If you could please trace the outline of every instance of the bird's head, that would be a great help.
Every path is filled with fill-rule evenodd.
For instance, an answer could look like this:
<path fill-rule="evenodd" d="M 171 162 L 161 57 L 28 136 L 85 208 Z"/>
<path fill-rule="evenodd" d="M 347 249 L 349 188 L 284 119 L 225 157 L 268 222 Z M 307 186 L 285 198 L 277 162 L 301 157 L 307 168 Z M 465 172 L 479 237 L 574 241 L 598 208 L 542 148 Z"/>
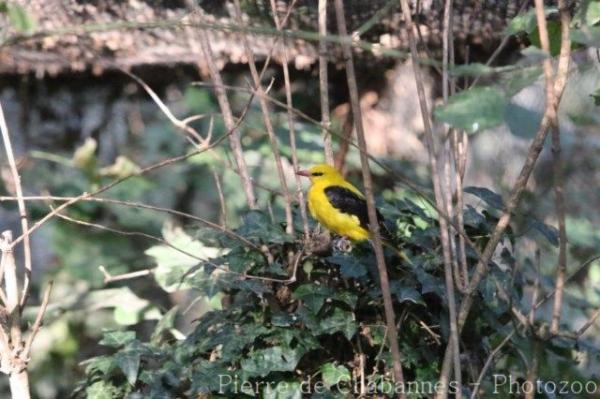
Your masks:
<path fill-rule="evenodd" d="M 308 177 L 310 178 L 311 182 L 316 183 L 314 182 L 325 180 L 330 181 L 339 179 L 343 180 L 342 175 L 333 167 L 326 164 L 319 164 L 313 166 L 307 170 L 302 170 L 297 172 L 298 175 Z"/>

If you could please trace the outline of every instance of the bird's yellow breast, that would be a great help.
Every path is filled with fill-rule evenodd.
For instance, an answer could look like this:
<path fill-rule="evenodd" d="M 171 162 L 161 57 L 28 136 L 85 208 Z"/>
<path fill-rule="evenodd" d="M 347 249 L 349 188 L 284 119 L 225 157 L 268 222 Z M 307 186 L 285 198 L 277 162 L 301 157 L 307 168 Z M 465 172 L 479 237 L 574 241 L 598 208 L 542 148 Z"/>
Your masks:
<path fill-rule="evenodd" d="M 353 186 L 348 183 L 337 183 L 333 184 L 329 183 L 315 183 L 310 188 L 308 194 L 308 202 L 309 210 L 312 216 L 328 229 L 338 234 L 349 238 L 355 241 L 361 241 L 369 238 L 369 232 L 361 226 L 358 216 L 345 213 L 333 207 L 324 190 L 329 186 L 334 185 L 341 185 L 361 195 Z"/>

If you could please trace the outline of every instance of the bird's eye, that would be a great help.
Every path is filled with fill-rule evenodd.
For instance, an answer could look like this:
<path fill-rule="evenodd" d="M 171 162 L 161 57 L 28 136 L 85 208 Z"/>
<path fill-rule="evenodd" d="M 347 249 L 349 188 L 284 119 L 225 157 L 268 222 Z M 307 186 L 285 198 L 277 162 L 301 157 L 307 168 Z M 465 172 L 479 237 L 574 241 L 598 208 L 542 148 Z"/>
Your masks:
<path fill-rule="evenodd" d="M 314 172 L 310 174 L 315 177 L 321 176 L 324 174 L 321 172 Z"/>

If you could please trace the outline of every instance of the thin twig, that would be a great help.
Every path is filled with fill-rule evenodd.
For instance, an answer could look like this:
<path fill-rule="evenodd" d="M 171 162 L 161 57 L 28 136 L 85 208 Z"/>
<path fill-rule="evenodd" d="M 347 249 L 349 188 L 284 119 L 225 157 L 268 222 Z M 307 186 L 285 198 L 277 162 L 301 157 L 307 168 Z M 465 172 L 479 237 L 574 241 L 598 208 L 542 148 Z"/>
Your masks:
<path fill-rule="evenodd" d="M 117 275 L 111 275 L 102 264 L 98 268 L 101 273 L 103 274 L 104 280 L 103 279 L 104 284 L 108 284 L 113 282 L 133 279 L 150 275 L 154 273 L 154 269 L 145 269 L 126 273 Z"/>
<path fill-rule="evenodd" d="M 144 88 L 144 89 L 172 124 L 187 134 L 186 138 L 188 138 L 193 145 L 201 148 L 211 141 L 212 129 L 209 129 L 209 133 L 205 139 L 193 128 L 189 124 L 189 123 L 202 117 L 203 116 L 195 116 L 181 120 L 174 116 L 173 114 L 156 93 L 139 77 L 131 72 L 124 69 L 120 68 L 121 71 L 133 79 Z"/>
<path fill-rule="evenodd" d="M 220 205 L 221 215 L 220 219 L 220 223 L 223 228 L 227 228 L 227 210 L 226 203 L 223 192 L 220 180 L 219 174 L 213 169 L 213 176 L 218 195 Z"/>
<path fill-rule="evenodd" d="M 334 164 L 332 141 L 329 131 L 331 126 L 330 119 L 328 80 L 327 43 L 324 38 L 327 36 L 327 0 L 318 0 L 318 30 L 320 39 L 319 42 L 319 87 L 321 111 L 321 127 L 325 158 L 326 162 L 330 165 Z"/>
<path fill-rule="evenodd" d="M 287 46 L 284 42 L 282 66 L 284 75 L 284 83 L 286 95 L 286 104 L 288 108 L 287 112 L 288 122 L 289 137 L 292 155 L 292 163 L 294 171 L 298 171 L 299 167 L 297 152 L 294 117 L 291 110 L 293 107 L 292 95 L 288 63 L 288 53 Z M 301 219 L 305 238 L 308 239 L 310 233 L 309 228 L 306 207 L 300 176 L 294 173 L 296 194 L 299 205 Z M 274 0 L 270 1 L 275 24 L 279 32 L 283 27 L 277 15 L 277 8 Z M 289 12 L 294 4 L 291 3 Z"/>
<path fill-rule="evenodd" d="M 384 303 L 386 322 L 388 329 L 388 335 L 392 358 L 395 382 L 403 386 L 404 382 L 400 352 L 398 344 L 398 335 L 395 322 L 396 317 L 393 306 L 383 248 L 379 231 L 379 225 L 373 192 L 372 178 L 369 167 L 369 160 L 366 154 L 366 144 L 362 118 L 358 94 L 357 81 L 354 68 L 353 56 L 349 45 L 344 45 L 343 50 L 346 61 L 346 73 L 352 111 L 354 119 L 359 147 L 363 149 L 360 154 L 365 194 L 367 204 L 369 221 L 369 229 L 371 233 L 371 239 L 375 253 L 380 279 L 381 289 Z M 342 0 L 335 0 L 334 4 L 338 29 L 338 33 L 343 36 L 348 35 Z M 399 392 L 399 398 L 406 398 L 404 392 Z"/>
<path fill-rule="evenodd" d="M 253 79 L 254 88 L 257 92 L 262 113 L 265 127 L 270 140 L 271 145 L 279 179 L 284 197 L 284 206 L 286 221 L 286 232 L 291 235 L 294 236 L 293 223 L 293 218 L 291 206 L 292 200 L 288 188 L 281 158 L 278 142 L 269 114 L 270 114 L 268 105 L 264 95 L 265 91 L 260 80 L 252 52 L 245 34 L 242 34 L 241 36 L 251 74 Z M 242 17 L 241 8 L 239 0 L 234 0 L 234 8 L 237 21 L 240 26 L 245 26 Z"/>
<path fill-rule="evenodd" d="M 24 275 L 23 286 L 20 301 L 20 307 L 23 308 L 26 303 L 28 295 L 32 268 L 31 249 L 29 235 L 29 226 L 26 205 L 22 198 L 23 196 L 21 181 L 14 155 L 9 132 L 5 119 L 2 105 L 0 103 L 0 128 L 3 142 L 15 189 L 21 225 L 22 235 L 25 237 L 23 241 L 24 265 Z"/>
<path fill-rule="evenodd" d="M 404 21 L 404 26 L 409 42 L 413 71 L 417 88 L 420 109 L 425 131 L 425 136 L 429 153 L 429 160 L 434 192 L 435 203 L 439 209 L 444 209 L 444 199 L 441 181 L 437 164 L 434 136 L 420 68 L 418 64 L 418 55 L 411 12 L 408 0 L 400 0 Z M 457 396 L 461 396 L 462 389 L 459 336 L 457 321 L 456 303 L 455 294 L 448 224 L 445 218 L 438 214 L 438 218 L 442 245 L 445 281 L 448 300 L 450 333 L 450 339 L 447 349 L 454 361 L 454 377 L 457 388 Z M 436 393 L 441 397 L 447 397 L 450 380 L 450 368 L 440 376 L 441 389 Z M 450 8 L 447 16 L 446 29 L 449 29 Z M 449 34 L 445 34 L 445 41 Z M 445 7 L 449 7 L 448 2 Z M 452 217 L 447 215 L 450 220 Z"/>
<path fill-rule="evenodd" d="M 482 381 L 493 362 L 495 358 L 502 349 L 510 340 L 516 332 L 516 330 L 512 330 L 492 351 L 488 356 L 484 364 L 474 385 L 473 391 L 471 394 L 470 399 L 476 399 L 479 392 L 479 387 Z"/>
<path fill-rule="evenodd" d="M 53 281 L 50 281 L 47 285 L 43 297 L 42 301 L 35 320 L 33 324 L 30 329 L 31 330 L 23 349 L 23 353 L 22 357 L 28 361 L 30 355 L 31 349 L 34 339 L 42 325 L 43 320 L 50 298 L 53 286 Z"/>
<path fill-rule="evenodd" d="M 557 334 L 559 330 L 563 298 L 564 280 L 566 272 L 567 262 L 567 240 L 568 242 L 566 227 L 566 202 L 564 192 L 565 188 L 564 175 L 564 163 L 561 154 L 561 148 L 560 129 L 558 121 L 558 114 L 553 122 L 552 137 L 552 152 L 554 160 L 553 164 L 554 178 L 554 187 L 556 211 L 558 221 L 559 243 L 559 248 L 558 263 L 556 271 L 556 291 L 555 300 L 553 306 L 551 324 L 550 330 L 551 334 Z M 565 76 L 568 71 L 570 56 L 564 53 L 569 45 L 569 35 L 570 13 L 567 8 L 565 0 L 559 0 L 558 5 L 560 13 L 561 22 L 562 42 L 558 69 L 562 71 Z M 560 90 L 565 84 L 558 81 L 555 85 L 555 91 Z"/>
<path fill-rule="evenodd" d="M 215 94 L 227 129 L 231 131 L 229 138 L 230 145 L 236 164 L 236 168 L 239 173 L 249 208 L 256 209 L 256 199 L 252 182 L 243 153 L 240 137 L 240 133 L 237 129 L 237 125 L 234 121 L 233 115 L 230 104 L 223 86 L 223 81 L 220 73 L 215 63 L 215 58 L 205 29 L 198 29 L 198 34 L 200 43 L 206 64 L 208 67 L 211 78 L 215 86 Z M 199 18 L 202 18 L 201 13 L 197 13 Z M 193 8 L 197 7 L 194 3 Z"/>
<path fill-rule="evenodd" d="M 583 335 L 594 323 L 600 316 L 600 308 L 598 308 L 592 315 L 585 324 L 578 329 L 576 333 L 577 337 L 579 337 Z"/>

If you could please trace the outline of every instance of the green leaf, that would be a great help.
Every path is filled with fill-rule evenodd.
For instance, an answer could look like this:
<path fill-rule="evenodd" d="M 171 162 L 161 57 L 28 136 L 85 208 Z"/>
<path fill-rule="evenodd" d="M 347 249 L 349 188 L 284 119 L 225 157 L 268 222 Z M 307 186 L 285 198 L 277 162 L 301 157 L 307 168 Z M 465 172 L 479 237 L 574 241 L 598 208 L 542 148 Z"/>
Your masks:
<path fill-rule="evenodd" d="M 555 247 L 559 247 L 559 233 L 557 229 L 553 226 L 548 225 L 536 219 L 532 220 L 532 227 L 540 233 L 547 239 L 549 243 Z"/>
<path fill-rule="evenodd" d="M 349 341 L 353 337 L 357 330 L 357 325 L 353 313 L 345 311 L 336 307 L 332 315 L 321 320 L 318 328 L 313 331 L 318 334 L 334 334 L 338 332 L 342 332 Z"/>
<path fill-rule="evenodd" d="M 327 299 L 333 297 L 334 293 L 333 290 L 326 286 L 313 284 L 304 284 L 295 289 L 293 296 L 294 299 L 303 301 L 306 307 L 314 314 L 318 313 Z"/>
<path fill-rule="evenodd" d="M 498 209 L 504 209 L 504 203 L 502 197 L 498 194 L 484 187 L 478 187 L 468 186 L 470 187 L 465 187 L 463 191 L 476 196 L 485 202 L 493 208 Z"/>
<path fill-rule="evenodd" d="M 174 328 L 177 315 L 178 315 L 178 306 L 175 306 L 165 313 L 157 324 L 152 334 L 151 338 L 151 342 L 157 344 L 160 342 L 164 332 Z"/>
<path fill-rule="evenodd" d="M 159 285 L 167 292 L 173 292 L 179 289 L 185 289 L 190 287 L 186 281 L 182 281 L 183 276 L 194 266 L 204 260 L 218 256 L 221 251 L 219 248 L 210 247 L 186 234 L 181 228 L 175 227 L 170 224 L 166 224 L 163 229 L 163 237 L 171 246 L 163 244 L 151 247 L 145 251 L 145 254 L 153 258 L 157 266 L 154 272 L 154 276 Z M 198 271 L 195 273 L 202 273 L 202 271 Z"/>
<path fill-rule="evenodd" d="M 322 376 L 322 380 L 324 384 L 327 389 L 342 382 L 347 382 L 351 381 L 351 375 L 349 371 L 345 366 L 341 365 L 337 365 L 337 366 L 333 363 L 325 363 L 320 367 L 320 371 Z"/>
<path fill-rule="evenodd" d="M 32 15 L 23 7 L 17 4 L 11 3 L 7 3 L 7 12 L 9 20 L 14 28 L 18 31 L 25 34 L 31 34 L 36 30 L 37 26 L 37 22 L 33 15 Z"/>
<path fill-rule="evenodd" d="M 598 47 L 598 43 L 600 43 L 600 27 L 585 27 L 580 29 L 576 29 L 571 32 L 571 39 L 573 42 L 592 47 Z"/>
<path fill-rule="evenodd" d="M 302 390 L 301 383 L 296 381 L 282 381 L 273 387 L 272 384 L 267 384 L 263 392 L 263 399 L 302 399 Z"/>
<path fill-rule="evenodd" d="M 467 90 L 450 97 L 447 104 L 435 108 L 434 115 L 439 121 L 447 123 L 456 128 L 472 133 L 494 127 L 502 123 L 504 118 L 504 114 L 507 103 L 506 97 L 503 91 L 494 87 L 482 87 Z"/>
<path fill-rule="evenodd" d="M 250 354 L 250 357 L 242 360 L 241 363 L 241 368 L 247 373 L 252 376 L 257 376 L 264 377 L 274 371 L 294 371 L 295 368 L 302 354 L 296 350 L 279 346 L 276 346 L 265 349 L 256 350 Z"/>
<path fill-rule="evenodd" d="M 108 331 L 104 332 L 102 340 L 98 343 L 101 345 L 113 347 L 117 348 L 125 345 L 132 341 L 136 338 L 136 333 L 133 331 Z"/>
<path fill-rule="evenodd" d="M 105 381 L 97 381 L 91 385 L 86 388 L 86 399 L 113 399 L 118 398 L 123 396 L 123 392 L 119 389 L 110 383 Z"/>
<path fill-rule="evenodd" d="M 282 244 L 294 241 L 292 237 L 286 233 L 280 225 L 272 223 L 269 218 L 263 211 L 253 210 L 247 213 L 244 218 L 244 224 L 238 231 L 239 234 L 251 240 L 271 243 Z"/>
<path fill-rule="evenodd" d="M 535 9 L 529 9 L 526 13 L 520 14 L 514 17 L 508 24 L 506 30 L 506 35 L 513 35 L 521 32 L 530 33 L 535 29 L 537 25 L 535 13 Z"/>
<path fill-rule="evenodd" d="M 550 53 L 553 57 L 560 53 L 561 41 L 561 26 L 560 22 L 554 21 L 547 21 L 548 36 L 550 44 Z M 530 33 L 529 37 L 532 44 L 533 45 L 541 49 L 540 37 L 539 36 L 539 31 L 536 26 L 536 29 Z"/>
<path fill-rule="evenodd" d="M 410 286 L 406 286 L 403 282 L 396 280 L 390 282 L 390 288 L 392 292 L 396 297 L 400 303 L 408 301 L 417 304 L 425 305 L 424 301 L 421 295 L 415 288 Z"/>
<path fill-rule="evenodd" d="M 471 64 L 459 65 L 450 70 L 450 75 L 457 77 L 462 77 L 466 76 L 473 77 L 477 77 L 490 75 L 495 73 L 499 73 L 507 70 L 514 69 L 511 66 L 507 67 L 493 67 L 480 63 L 469 63 Z"/>
<path fill-rule="evenodd" d="M 365 266 L 354 256 L 346 254 L 336 254 L 325 259 L 329 262 L 340 266 L 340 272 L 344 278 L 359 278 L 367 274 L 367 270 Z"/>
<path fill-rule="evenodd" d="M 139 369 L 140 361 L 140 352 L 136 350 L 129 350 L 127 351 L 118 352 L 115 356 L 116 361 L 120 369 L 121 369 L 130 385 L 135 385 L 137 378 Z"/>
<path fill-rule="evenodd" d="M 588 2 L 587 7 L 585 18 L 585 22 L 588 26 L 592 26 L 598 24 L 596 23 L 600 23 L 600 2 L 598 1 L 592 1 Z"/>
<path fill-rule="evenodd" d="M 597 106 L 600 106 L 600 89 L 597 89 L 595 93 L 591 94 L 591 96 L 594 100 L 594 104 Z"/>

